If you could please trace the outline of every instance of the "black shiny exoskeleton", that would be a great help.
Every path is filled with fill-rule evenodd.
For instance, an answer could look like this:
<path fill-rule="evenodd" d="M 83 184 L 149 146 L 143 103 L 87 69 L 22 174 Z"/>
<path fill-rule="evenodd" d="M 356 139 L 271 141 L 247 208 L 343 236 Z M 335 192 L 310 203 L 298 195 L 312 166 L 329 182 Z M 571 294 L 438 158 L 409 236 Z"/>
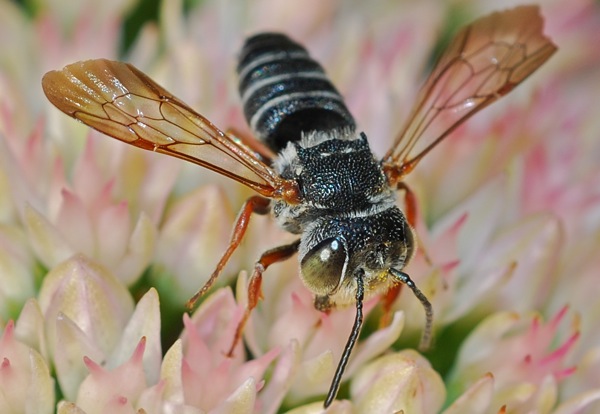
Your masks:
<path fill-rule="evenodd" d="M 362 296 L 386 292 L 399 281 L 408 283 L 426 306 L 430 321 L 432 309 L 424 296 L 401 270 L 410 259 L 414 250 L 413 233 L 403 213 L 396 205 L 395 189 L 389 184 L 381 164 L 371 151 L 365 134 L 356 132 L 355 122 L 345 105 L 340 94 L 326 77 L 320 65 L 310 58 L 305 49 L 282 34 L 264 33 L 249 38 L 242 49 L 238 72 L 240 76 L 240 88 L 246 118 L 256 135 L 278 154 L 273 166 L 281 177 L 297 182 L 303 202 L 291 205 L 284 200 L 273 200 L 272 209 L 275 217 L 284 229 L 301 236 L 298 248 L 302 280 L 315 295 L 315 306 L 324 312 L 335 306 L 357 303 L 359 310 L 357 317 L 358 327 L 362 321 Z M 326 405 L 334 398 L 347 358 L 340 365 Z M 355 337 L 348 342 L 347 353 L 352 348 Z"/>
<path fill-rule="evenodd" d="M 238 71 L 245 116 L 258 137 L 280 154 L 273 165 L 282 178 L 296 180 L 304 202 L 292 206 L 284 201 L 274 201 L 272 208 L 275 216 L 285 230 L 301 235 L 299 251 L 303 280 L 318 297 L 316 303 L 328 303 L 341 305 L 355 302 L 356 273 L 361 272 L 366 292 L 372 293 L 385 291 L 393 281 L 383 275 L 391 268 L 401 269 L 414 252 L 412 231 L 403 214 L 395 204 L 395 191 L 388 183 L 380 163 L 371 152 L 365 133 L 356 133 L 355 123 L 339 93 L 327 78 L 321 66 L 310 57 L 305 49 L 284 35 L 275 33 L 262 33 L 249 38 L 242 49 Z"/>
<path fill-rule="evenodd" d="M 239 87 L 246 118 L 253 131 L 277 153 L 285 147 L 287 142 L 299 140 L 303 132 L 316 131 L 328 131 L 342 128 L 355 129 L 355 122 L 345 105 L 341 96 L 326 76 L 321 66 L 309 56 L 306 50 L 283 34 L 271 33 L 263 33 L 248 38 L 242 49 L 238 63 Z"/>

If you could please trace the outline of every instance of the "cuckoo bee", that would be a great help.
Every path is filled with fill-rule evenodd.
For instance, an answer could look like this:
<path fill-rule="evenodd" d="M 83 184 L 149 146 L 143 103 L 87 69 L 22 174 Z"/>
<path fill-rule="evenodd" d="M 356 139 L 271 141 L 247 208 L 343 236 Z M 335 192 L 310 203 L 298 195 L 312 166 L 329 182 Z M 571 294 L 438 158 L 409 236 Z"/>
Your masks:
<path fill-rule="evenodd" d="M 43 90 L 51 103 L 68 115 L 105 134 L 140 148 L 174 156 L 210 169 L 250 187 L 257 193 L 245 202 L 238 216 L 229 245 L 208 281 L 188 302 L 189 307 L 212 286 L 241 241 L 253 214 L 271 214 L 283 229 L 299 237 L 296 241 L 264 252 L 257 261 L 248 286 L 249 302 L 229 353 L 241 338 L 243 327 L 259 299 L 263 273 L 271 264 L 288 259 L 297 253 L 302 281 L 314 295 L 316 309 L 327 311 L 337 306 L 354 304 L 356 308 L 354 323 L 324 403 L 327 408 L 336 397 L 347 362 L 360 332 L 363 319 L 363 300 L 376 294 L 393 299 L 402 285 L 408 286 L 422 304 L 426 314 L 422 345 L 426 348 L 431 338 L 433 311 L 430 302 L 403 269 L 414 254 L 415 244 L 411 223 L 414 218 L 414 203 L 407 203 L 404 212 L 397 207 L 395 193 L 400 190 L 410 193 L 403 180 L 428 153 L 469 117 L 509 92 L 542 65 L 557 49 L 543 33 L 543 21 L 537 6 L 523 6 L 486 16 L 461 29 L 442 54 L 422 88 L 407 122 L 383 158 L 379 159 L 371 152 L 366 133 L 359 130 L 343 99 L 320 66 L 300 44 L 280 33 L 259 33 L 247 39 L 241 51 L 238 64 L 239 88 L 245 116 L 256 137 L 236 137 L 223 131 L 130 64 L 102 59 L 78 62 L 46 74 L 42 81 Z"/>

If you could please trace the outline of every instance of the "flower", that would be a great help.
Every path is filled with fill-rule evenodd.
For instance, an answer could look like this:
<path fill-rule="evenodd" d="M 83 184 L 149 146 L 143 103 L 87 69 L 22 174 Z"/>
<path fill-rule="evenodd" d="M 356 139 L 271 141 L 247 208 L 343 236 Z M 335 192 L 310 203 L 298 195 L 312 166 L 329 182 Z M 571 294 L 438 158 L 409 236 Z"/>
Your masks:
<path fill-rule="evenodd" d="M 236 209 L 252 192 L 207 170 L 112 141 L 60 114 L 44 98 L 38 81 L 44 72 L 78 60 L 102 57 L 116 59 L 123 47 L 118 34 L 137 14 L 138 2 L 54 2 L 23 6 L 5 1 L 0 7 L 0 199 L 0 412 L 73 413 L 118 412 L 319 413 L 354 320 L 354 307 L 323 313 L 314 308 L 313 296 L 301 283 L 295 258 L 269 267 L 262 280 L 262 300 L 252 314 L 239 341 L 233 341 L 248 300 L 248 274 L 263 251 L 296 240 L 267 216 L 254 216 L 243 241 L 214 287 L 190 317 L 182 311 L 187 298 L 207 280 L 229 242 Z M 423 354 L 413 350 L 425 318 L 421 303 L 405 288 L 391 308 L 389 325 L 377 326 L 382 313 L 379 297 L 365 301 L 365 324 L 342 380 L 341 392 L 326 412 L 485 413 L 572 413 L 600 408 L 600 314 L 595 293 L 600 233 L 600 124 L 595 112 L 599 86 L 597 35 L 600 29 L 600 10 L 592 0 L 548 1 L 541 5 L 546 31 L 559 47 L 559 53 L 509 96 L 464 124 L 423 160 L 407 180 L 417 199 L 416 235 L 420 247 L 406 271 L 432 302 L 435 313 L 435 345 Z M 180 2 L 161 2 L 156 21 L 145 22 L 124 56 L 217 125 L 248 134 L 236 92 L 235 53 L 246 34 L 262 30 L 283 30 L 306 45 L 342 92 L 376 154 L 385 153 L 408 114 L 435 42 L 454 26 L 499 7 L 494 3 L 479 1 L 349 3 L 337 1 L 296 4 L 266 0 L 246 4 L 210 0 L 184 8 Z"/>
<path fill-rule="evenodd" d="M 407 350 L 387 355 L 379 358 L 361 369 L 352 383 L 352 396 L 356 403 L 357 412 L 397 412 L 401 410 L 412 413 L 421 413 L 438 412 L 442 406 L 445 398 L 445 386 L 440 376 L 430 365 L 426 359 L 412 350 Z M 399 379 L 402 383 L 398 383 Z"/>
<path fill-rule="evenodd" d="M 10 322 L 5 326 L 3 335 L 0 341 L 0 357 L 2 361 L 0 365 L 0 384 L 2 391 L 0 399 L 0 406 L 3 412 L 12 412 L 51 413 L 55 401 L 54 388 L 54 381 L 50 374 L 48 365 L 42 356 L 34 349 L 30 348 L 15 338 L 14 323 Z"/>
<path fill-rule="evenodd" d="M 557 387 L 558 382 L 574 373 L 575 368 L 566 365 L 566 358 L 571 352 L 579 336 L 577 331 L 571 332 L 564 342 L 552 349 L 559 326 L 568 311 L 566 307 L 547 324 L 541 324 L 538 314 L 522 319 L 519 314 L 499 312 L 483 320 L 463 344 L 459 353 L 454 370 L 458 378 L 449 381 L 451 388 L 463 388 L 454 381 L 473 383 L 485 376 L 487 372 L 481 372 L 481 360 L 486 360 L 485 369 L 493 372 L 495 396 L 490 403 L 491 407 L 504 405 L 524 411 L 543 412 L 555 405 L 558 392 Z M 529 328 L 525 329 L 524 324 L 529 324 Z M 571 329 L 576 329 L 572 324 Z"/>

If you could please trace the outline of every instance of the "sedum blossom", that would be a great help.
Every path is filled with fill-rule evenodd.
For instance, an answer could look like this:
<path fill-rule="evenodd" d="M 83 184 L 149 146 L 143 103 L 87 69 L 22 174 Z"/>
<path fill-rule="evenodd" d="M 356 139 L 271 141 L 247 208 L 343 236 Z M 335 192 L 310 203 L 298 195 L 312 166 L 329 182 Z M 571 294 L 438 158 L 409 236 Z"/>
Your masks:
<path fill-rule="evenodd" d="M 55 402 L 54 387 L 54 380 L 50 375 L 48 365 L 40 353 L 19 341 L 15 336 L 15 327 L 12 321 L 5 326 L 3 335 L 0 341 L 0 381 L 1 392 L 0 397 L 0 410 L 4 413 L 22 412 L 33 413 L 51 413 Z"/>
<path fill-rule="evenodd" d="M 40 0 L 23 6 L 11 1 L 0 3 L 0 251 L 0 413 L 319 413 L 352 324 L 355 310 L 352 306 L 325 314 L 314 309 L 311 293 L 301 284 L 295 258 L 272 266 L 264 275 L 261 300 L 231 357 L 226 356 L 247 302 L 247 274 L 262 251 L 294 240 L 266 216 L 253 217 L 247 235 L 217 284 L 191 315 L 184 314 L 184 302 L 206 281 L 227 244 L 237 208 L 252 192 L 226 179 L 195 166 L 123 145 L 64 117 L 44 99 L 39 82 L 43 73 L 75 61 L 101 57 L 130 61 L 220 127 L 248 133 L 236 93 L 235 56 L 245 35 L 262 30 L 281 30 L 305 44 L 339 88 L 378 156 L 388 150 L 409 111 L 421 80 L 430 62 L 430 50 L 448 28 L 499 8 L 497 2 L 473 1 L 284 2 L 265 0 L 245 3 L 209 0 L 184 6 L 182 1 L 161 2 L 156 20 L 144 23 L 129 49 L 122 53 L 120 35 L 128 15 L 138 13 L 141 2 Z M 567 414 L 600 410 L 600 310 L 596 296 L 600 224 L 600 127 L 595 100 L 600 93 L 598 38 L 600 11 L 593 0 L 547 1 L 541 5 L 546 33 L 559 45 L 559 53 L 508 97 L 474 117 L 431 153 L 406 180 L 418 198 L 416 233 L 420 248 L 406 270 L 434 304 L 436 333 L 433 349 L 420 353 L 414 349 L 424 321 L 422 305 L 404 288 L 385 326 L 378 325 L 382 313 L 378 297 L 365 302 L 366 324 L 346 370 L 340 394 L 326 413 L 538 413 Z"/>

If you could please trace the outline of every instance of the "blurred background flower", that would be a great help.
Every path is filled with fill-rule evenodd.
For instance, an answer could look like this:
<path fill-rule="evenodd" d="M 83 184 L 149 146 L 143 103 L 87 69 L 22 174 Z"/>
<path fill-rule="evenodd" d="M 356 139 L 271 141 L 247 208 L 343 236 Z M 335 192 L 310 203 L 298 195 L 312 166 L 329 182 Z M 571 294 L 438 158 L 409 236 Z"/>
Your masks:
<path fill-rule="evenodd" d="M 246 272 L 263 250 L 294 240 L 267 217 L 254 217 L 245 241 L 214 288 L 191 317 L 184 316 L 184 302 L 208 277 L 227 244 L 236 209 L 252 192 L 211 172 L 107 139 L 58 112 L 44 97 L 39 82 L 44 72 L 78 60 L 100 57 L 130 61 L 219 126 L 247 131 L 240 108 L 235 75 L 236 55 L 245 36 L 260 30 L 282 30 L 308 47 L 340 89 L 377 154 L 382 155 L 395 137 L 434 56 L 458 27 L 499 7 L 498 3 L 484 0 L 410 1 L 217 1 L 0 1 L 0 345 L 0 413 L 204 412 L 229 413 L 318 413 L 353 321 L 354 308 L 323 314 L 313 308 L 311 294 L 301 284 L 295 259 L 271 267 L 264 276 L 263 299 L 248 323 L 244 339 L 231 358 L 224 357 L 246 302 Z M 594 0 L 547 0 L 541 6 L 547 33 L 559 47 L 559 53 L 508 97 L 477 115 L 423 161 L 408 180 L 419 204 L 418 237 L 423 248 L 407 269 L 435 305 L 436 345 L 423 355 L 414 351 L 424 318 L 419 302 L 405 288 L 396 304 L 390 326 L 378 329 L 380 310 L 377 299 L 367 302 L 367 323 L 348 367 L 340 396 L 327 412 L 482 413 L 591 413 L 600 411 L 600 307 L 596 288 L 600 269 L 600 125 L 596 102 L 600 92 L 600 9 Z M 520 4 L 510 0 L 501 9 Z"/>

